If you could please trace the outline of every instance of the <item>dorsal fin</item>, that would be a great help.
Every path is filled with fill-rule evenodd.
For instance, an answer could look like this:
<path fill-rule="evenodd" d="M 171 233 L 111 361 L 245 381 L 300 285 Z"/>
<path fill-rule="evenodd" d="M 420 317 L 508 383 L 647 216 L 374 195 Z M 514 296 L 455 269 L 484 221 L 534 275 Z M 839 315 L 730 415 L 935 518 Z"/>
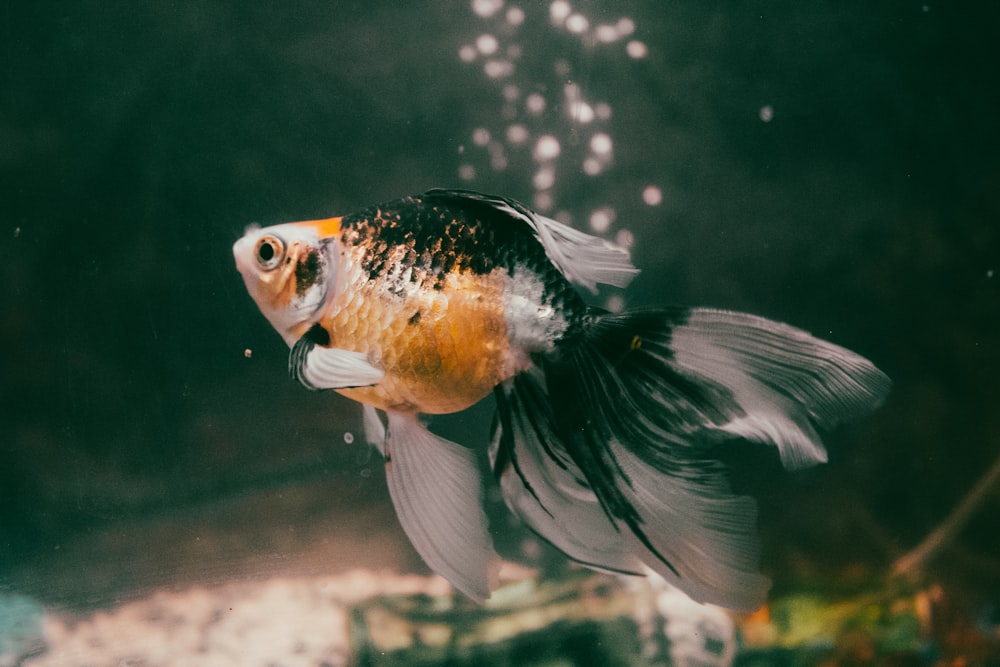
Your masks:
<path fill-rule="evenodd" d="M 535 213 L 516 200 L 465 190 L 451 190 L 435 189 L 427 192 L 424 196 L 437 197 L 452 197 L 478 202 L 489 206 L 499 213 L 527 224 L 541 243 L 550 261 L 571 281 L 586 288 L 595 293 L 597 284 L 625 287 L 640 271 L 632 264 L 627 250 L 607 240 L 584 233 L 559 222 Z"/>

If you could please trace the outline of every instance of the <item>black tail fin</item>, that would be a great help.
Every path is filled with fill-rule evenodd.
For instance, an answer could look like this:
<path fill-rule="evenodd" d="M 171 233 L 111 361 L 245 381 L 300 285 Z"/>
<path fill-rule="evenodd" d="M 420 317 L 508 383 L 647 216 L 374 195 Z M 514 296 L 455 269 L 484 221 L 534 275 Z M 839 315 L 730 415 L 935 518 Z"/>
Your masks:
<path fill-rule="evenodd" d="M 888 391 L 890 380 L 862 357 L 789 326 L 746 314 L 702 309 L 677 309 L 644 313 L 597 316 L 584 337 L 528 373 L 516 377 L 499 388 L 500 429 L 491 452 L 508 505 L 534 529 L 573 558 L 597 568 L 634 571 L 641 561 L 698 600 L 746 610 L 762 604 L 769 583 L 757 571 L 756 506 L 751 498 L 733 495 L 723 467 L 710 452 L 720 442 L 740 438 L 775 444 L 786 467 L 793 468 L 824 461 L 827 456 L 813 425 L 828 427 L 841 420 L 859 417 L 878 406 Z"/>

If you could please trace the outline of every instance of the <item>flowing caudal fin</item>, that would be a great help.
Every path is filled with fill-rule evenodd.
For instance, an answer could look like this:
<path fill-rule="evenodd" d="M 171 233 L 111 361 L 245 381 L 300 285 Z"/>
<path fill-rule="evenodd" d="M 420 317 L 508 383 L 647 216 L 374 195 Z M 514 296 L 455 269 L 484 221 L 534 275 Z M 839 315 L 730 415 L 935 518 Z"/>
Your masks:
<path fill-rule="evenodd" d="M 474 452 L 433 434 L 412 415 L 388 412 L 388 427 L 383 443 L 389 491 L 401 525 L 415 548 L 430 568 L 447 579 L 457 589 L 477 601 L 489 598 L 496 561 L 488 531 L 479 472 Z M 366 424 L 366 431 L 378 444 L 378 427 Z M 366 420 L 376 415 L 366 413 Z"/>
<path fill-rule="evenodd" d="M 646 313 L 598 316 L 581 340 L 564 345 L 558 356 L 541 360 L 545 385 L 532 375 L 509 382 L 501 401 L 501 428 L 495 461 L 506 464 L 505 496 L 523 518 L 572 557 L 602 566 L 636 557 L 696 599 L 738 609 L 752 609 L 763 602 L 769 582 L 757 572 L 756 506 L 752 499 L 732 493 L 723 465 L 712 455 L 716 445 L 743 437 L 776 445 L 786 465 L 794 467 L 826 459 L 813 424 L 825 426 L 871 411 L 888 391 L 888 379 L 863 358 L 793 328 L 749 315 L 719 311 L 677 309 Z M 596 506 L 620 536 L 620 549 L 602 545 L 596 553 L 579 546 L 596 537 L 599 545 L 611 535 L 597 518 Z M 569 496 L 588 489 L 596 500 L 583 508 L 570 507 Z"/>
<path fill-rule="evenodd" d="M 683 322 L 673 329 L 669 345 L 677 368 L 690 375 L 707 379 L 727 388 L 742 413 L 722 426 L 723 431 L 748 439 L 777 445 L 785 467 L 794 468 L 826 461 L 826 453 L 812 425 L 826 428 L 864 416 L 879 406 L 889 392 L 891 381 L 868 360 L 846 349 L 816 338 L 797 328 L 748 314 L 708 309 L 694 309 L 687 312 Z"/>
<path fill-rule="evenodd" d="M 497 428 L 490 451 L 490 461 L 508 507 L 539 535 L 573 559 L 592 568 L 616 572 L 637 573 L 641 571 L 640 561 L 633 556 L 618 529 L 604 511 L 583 473 L 565 450 L 553 422 L 550 405 L 540 370 L 533 369 L 504 383 L 495 390 L 498 413 Z"/>

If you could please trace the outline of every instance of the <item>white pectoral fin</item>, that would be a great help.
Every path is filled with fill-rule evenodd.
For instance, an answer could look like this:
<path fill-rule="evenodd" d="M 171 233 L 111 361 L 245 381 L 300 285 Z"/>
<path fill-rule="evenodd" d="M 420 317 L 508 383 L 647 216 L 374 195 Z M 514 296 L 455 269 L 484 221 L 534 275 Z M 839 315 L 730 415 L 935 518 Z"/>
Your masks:
<path fill-rule="evenodd" d="M 447 579 L 455 588 L 479 602 L 489 597 L 495 557 L 484 512 L 480 474 L 474 452 L 433 434 L 412 415 L 389 412 L 389 424 L 385 447 L 387 480 L 391 497 L 401 524 L 414 547 L 430 568 Z"/>
<path fill-rule="evenodd" d="M 375 384 L 385 376 L 383 371 L 371 365 L 366 354 L 354 351 L 321 346 L 310 332 L 300 338 L 292 348 L 289 359 L 289 372 L 291 376 L 309 390 L 332 389 L 367 386 Z"/>

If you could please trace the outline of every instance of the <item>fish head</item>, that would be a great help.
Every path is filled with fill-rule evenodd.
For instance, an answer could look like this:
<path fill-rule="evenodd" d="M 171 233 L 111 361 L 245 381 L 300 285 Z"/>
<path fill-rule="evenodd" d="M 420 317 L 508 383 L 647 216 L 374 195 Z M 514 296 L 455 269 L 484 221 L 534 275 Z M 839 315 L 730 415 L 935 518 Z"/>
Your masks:
<path fill-rule="evenodd" d="M 334 256 L 330 249 L 336 242 L 339 229 L 340 217 L 331 219 L 289 223 L 266 227 L 251 226 L 232 247 L 237 269 L 242 276 L 248 292 L 268 320 L 291 346 L 319 317 L 332 283 Z"/>

